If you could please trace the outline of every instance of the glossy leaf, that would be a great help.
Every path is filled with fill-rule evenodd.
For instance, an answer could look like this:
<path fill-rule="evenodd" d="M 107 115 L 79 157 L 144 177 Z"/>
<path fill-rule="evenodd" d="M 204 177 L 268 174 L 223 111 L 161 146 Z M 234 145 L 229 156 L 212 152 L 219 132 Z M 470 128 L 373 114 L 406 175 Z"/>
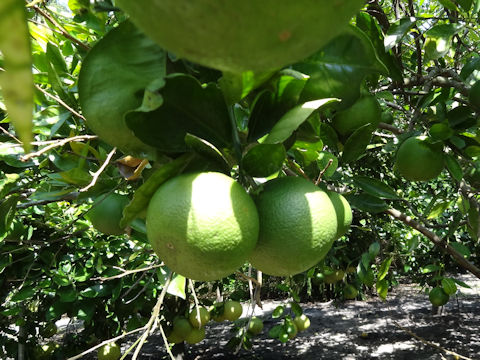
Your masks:
<path fill-rule="evenodd" d="M 359 210 L 372 213 L 379 213 L 384 211 L 388 209 L 389 207 L 384 200 L 378 198 L 368 194 L 365 193 L 357 195 L 349 195 L 345 196 L 345 197 L 351 206 Z"/>
<path fill-rule="evenodd" d="M 25 9 L 25 2 L 21 0 L 2 0 L 0 3 L 0 51 L 3 55 L 3 66 L 6 71 L 0 73 L 0 85 L 1 91 L 8 113 L 9 118 L 15 127 L 17 133 L 23 143 L 24 148 L 27 153 L 31 149 L 32 133 L 32 120 L 34 104 L 34 87 L 32 71 L 32 63 L 29 32 L 27 24 L 27 19 Z"/>
<path fill-rule="evenodd" d="M 443 278 L 441 282 L 443 290 L 449 295 L 454 295 L 457 291 L 457 287 L 454 280 L 450 278 Z"/>
<path fill-rule="evenodd" d="M 350 137 L 349 137 L 345 143 L 341 158 L 342 162 L 347 163 L 351 163 L 356 161 L 364 154 L 367 147 L 369 145 L 373 130 L 371 124 L 367 124 L 357 129 Z"/>
<path fill-rule="evenodd" d="M 463 176 L 463 171 L 460 165 L 456 159 L 452 155 L 448 154 L 445 157 L 447 168 L 450 173 L 455 180 L 459 182 L 462 180 Z"/>
<path fill-rule="evenodd" d="M 465 245 L 459 242 L 451 242 L 450 245 L 459 253 L 463 256 L 463 257 L 468 258 L 471 256 L 471 252 L 469 248 Z"/>
<path fill-rule="evenodd" d="M 286 152 L 284 146 L 281 144 L 258 144 L 251 148 L 242 158 L 242 166 L 245 172 L 251 176 L 256 177 L 267 177 L 281 170 L 286 157 Z"/>
<path fill-rule="evenodd" d="M 297 128 L 315 111 L 333 102 L 339 101 L 336 99 L 322 99 L 305 103 L 297 106 L 286 113 L 274 126 L 266 138 L 262 143 L 269 144 L 273 144 L 280 143 L 288 139 Z"/>
<path fill-rule="evenodd" d="M 229 173 L 230 167 L 227 160 L 219 150 L 212 144 L 207 141 L 196 136 L 191 134 L 186 133 L 185 142 L 186 146 L 191 149 L 201 156 L 215 164 L 219 170 L 225 173 Z"/>
<path fill-rule="evenodd" d="M 369 194 L 375 196 L 379 198 L 387 199 L 396 200 L 400 199 L 397 193 L 388 185 L 381 181 L 377 179 L 363 176 L 354 176 L 353 178 L 355 185 L 356 185 Z"/>
<path fill-rule="evenodd" d="M 400 43 L 405 35 L 411 30 L 416 23 L 416 18 L 412 17 L 405 17 L 407 18 L 402 18 L 396 22 L 391 25 L 386 35 L 384 40 L 385 50 L 387 51 L 391 49 L 396 45 Z"/>
<path fill-rule="evenodd" d="M 112 30 L 105 36 L 91 49 L 83 63 L 79 77 L 79 98 L 83 113 L 90 128 L 105 141 L 113 146 L 119 147 L 122 151 L 138 157 L 147 156 L 153 157 L 154 150 L 133 135 L 124 120 L 125 113 L 138 107 L 142 104 L 142 96 L 145 89 L 155 80 L 162 79 L 165 74 L 165 52 L 129 22 L 124 22 Z"/>
<path fill-rule="evenodd" d="M 379 281 L 384 279 L 388 273 L 389 269 L 393 259 L 394 258 L 390 257 L 384 260 L 380 266 L 379 271 L 378 269 L 377 280 Z"/>
<path fill-rule="evenodd" d="M 248 95 L 252 91 L 261 85 L 273 75 L 273 72 L 259 72 L 248 71 L 241 73 L 236 73 L 224 72 L 223 77 L 219 80 L 219 84 L 222 91 L 228 104 L 233 104 L 238 102 Z"/>
<path fill-rule="evenodd" d="M 378 279 L 376 285 L 376 289 L 377 293 L 382 300 L 386 300 L 386 296 L 387 298 L 389 284 L 387 280 L 385 279 Z"/>
<path fill-rule="evenodd" d="M 212 83 L 203 86 L 193 77 L 183 74 L 174 74 L 165 78 L 165 85 L 158 92 L 164 102 L 153 111 L 140 107 L 128 113 L 125 118 L 128 126 L 138 138 L 147 144 L 159 150 L 166 152 L 182 152 L 186 150 L 185 137 L 187 132 L 205 140 L 219 148 L 224 148 L 231 143 L 232 130 L 227 109 L 223 95 L 217 85 Z"/>
<path fill-rule="evenodd" d="M 278 318 L 282 316 L 284 312 L 285 308 L 284 307 L 280 305 L 275 308 L 272 314 L 272 318 Z"/>
<path fill-rule="evenodd" d="M 294 69 L 303 73 L 309 75 L 309 79 L 302 93 L 301 98 L 303 102 L 326 98 L 337 98 L 342 100 L 342 104 L 334 104 L 335 107 L 340 106 L 345 107 L 351 105 L 360 95 L 360 84 L 367 75 L 374 73 L 387 73 L 388 71 L 384 64 L 380 61 L 371 42 L 365 34 L 358 28 L 350 27 L 321 50 L 304 61 L 294 65 Z"/>

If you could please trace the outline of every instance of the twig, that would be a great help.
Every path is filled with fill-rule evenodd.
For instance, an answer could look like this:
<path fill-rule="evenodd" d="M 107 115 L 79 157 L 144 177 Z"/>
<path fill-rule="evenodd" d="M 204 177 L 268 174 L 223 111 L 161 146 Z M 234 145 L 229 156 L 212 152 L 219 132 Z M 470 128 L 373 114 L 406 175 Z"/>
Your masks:
<path fill-rule="evenodd" d="M 380 124 L 379 122 L 378 128 L 385 130 L 387 130 L 397 135 L 399 135 L 403 134 L 403 130 L 400 129 L 392 125 L 381 122 Z"/>
<path fill-rule="evenodd" d="M 79 354 L 75 356 L 69 358 L 66 360 L 77 360 L 101 347 L 112 342 L 114 342 L 120 339 L 140 331 L 144 330 L 146 328 L 146 324 L 145 326 L 135 329 L 129 332 L 123 334 L 111 339 L 103 341 L 103 342 Z"/>
<path fill-rule="evenodd" d="M 35 11 L 39 13 L 46 19 L 56 27 L 57 27 L 64 37 L 65 37 L 83 49 L 89 52 L 90 48 L 90 47 L 74 37 L 68 33 L 69 32 L 62 27 L 51 15 L 39 7 L 35 5 L 33 6 L 32 6 Z"/>
<path fill-rule="evenodd" d="M 108 165 L 111 159 L 115 153 L 117 149 L 115 146 L 110 152 L 107 157 L 105 161 L 102 165 L 98 170 L 98 171 L 94 173 L 92 180 L 89 185 L 81 189 L 80 188 L 80 192 L 84 192 L 88 190 L 95 185 L 99 177 L 103 172 Z"/>
<path fill-rule="evenodd" d="M 449 355 L 453 355 L 456 359 L 473 360 L 471 358 L 463 356 L 455 352 L 446 349 L 441 346 L 427 340 L 417 335 L 411 331 L 405 328 L 400 325 L 395 321 L 393 321 L 394 325 L 401 329 L 402 330 L 416 339 L 427 345 L 431 346 L 444 352 Z"/>
<path fill-rule="evenodd" d="M 164 298 L 166 294 L 172 278 L 172 273 L 170 272 L 165 283 L 161 293 L 154 308 L 153 308 L 151 317 L 148 322 L 145 326 L 145 331 L 141 337 L 136 349 L 132 357 L 132 360 L 136 360 L 145 342 L 149 335 L 149 333 L 156 319 L 159 315 L 163 302 Z M 175 359 L 169 348 L 167 340 L 166 345 L 166 349 L 172 360 L 176 360 Z"/>
<path fill-rule="evenodd" d="M 434 233 L 429 230 L 408 216 L 395 209 L 392 208 L 385 211 L 389 215 L 403 222 L 407 225 L 413 228 L 423 234 L 444 252 L 452 256 L 456 261 L 459 265 L 468 270 L 478 278 L 480 278 L 480 269 L 472 263 L 468 261 L 449 244 L 443 240 Z"/>
<path fill-rule="evenodd" d="M 20 146 L 23 146 L 23 143 L 16 137 L 12 134 L 10 133 L 2 127 L 0 125 L 0 130 L 5 134 L 13 139 L 18 142 Z"/>
<path fill-rule="evenodd" d="M 315 185 L 317 185 L 318 186 L 321 181 L 322 177 L 327 170 L 331 165 L 333 163 L 333 159 L 330 159 L 324 169 L 320 172 L 318 177 L 316 181 L 315 180 Z"/>
<path fill-rule="evenodd" d="M 123 277 L 139 272 L 145 272 L 163 266 L 163 262 L 162 264 L 156 264 L 151 266 L 138 269 L 130 270 L 128 270 L 118 269 L 124 271 L 123 273 L 109 277 L 101 277 L 93 278 L 90 280 L 101 281 L 105 281 L 122 278 Z"/>
<path fill-rule="evenodd" d="M 137 293 L 134 297 L 124 303 L 127 305 L 135 301 L 140 295 L 146 291 L 155 273 L 152 273 L 141 290 Z M 143 273 L 142 276 L 143 277 L 146 273 Z M 124 295 L 124 297 L 126 296 L 128 292 Z M 129 289 L 129 290 L 133 288 L 133 286 Z"/>
<path fill-rule="evenodd" d="M 36 89 L 37 89 L 43 93 L 44 95 L 53 99 L 73 114 L 79 118 L 85 121 L 86 121 L 85 117 L 79 113 L 63 101 L 63 100 L 56 96 L 52 94 L 51 94 L 39 86 L 40 85 L 35 84 Z"/>
<path fill-rule="evenodd" d="M 301 167 L 292 160 L 291 159 L 287 159 L 287 162 L 290 168 L 291 169 L 295 171 L 296 173 L 301 175 L 306 179 L 311 182 L 313 181 L 305 174 L 305 173 Z"/>
<path fill-rule="evenodd" d="M 196 313 L 196 318 L 199 324 L 199 329 L 201 328 L 201 324 L 200 309 L 198 300 L 194 287 L 193 281 L 190 279 L 188 279 L 189 286 L 191 290 L 195 305 Z"/>
<path fill-rule="evenodd" d="M 248 276 L 238 271 L 236 271 L 235 274 L 241 277 L 247 281 L 252 282 L 259 286 L 261 286 L 261 284 L 254 278 L 250 276 Z"/>
<path fill-rule="evenodd" d="M 37 157 L 54 148 L 63 146 L 68 143 L 74 141 L 81 141 L 86 140 L 95 139 L 98 137 L 94 135 L 79 135 L 81 136 L 76 136 L 68 138 L 53 141 L 51 144 L 35 152 L 27 154 L 21 157 L 21 161 L 25 162 L 35 157 Z"/>

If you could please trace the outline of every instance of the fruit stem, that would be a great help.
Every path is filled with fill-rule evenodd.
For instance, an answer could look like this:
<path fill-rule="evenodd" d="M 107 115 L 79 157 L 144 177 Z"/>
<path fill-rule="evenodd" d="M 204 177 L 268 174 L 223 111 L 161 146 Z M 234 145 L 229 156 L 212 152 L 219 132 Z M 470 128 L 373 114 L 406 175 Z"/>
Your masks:
<path fill-rule="evenodd" d="M 228 106 L 228 109 L 229 117 L 232 129 L 232 136 L 235 155 L 240 167 L 242 155 L 242 148 L 237 126 L 235 114 L 233 106 Z"/>

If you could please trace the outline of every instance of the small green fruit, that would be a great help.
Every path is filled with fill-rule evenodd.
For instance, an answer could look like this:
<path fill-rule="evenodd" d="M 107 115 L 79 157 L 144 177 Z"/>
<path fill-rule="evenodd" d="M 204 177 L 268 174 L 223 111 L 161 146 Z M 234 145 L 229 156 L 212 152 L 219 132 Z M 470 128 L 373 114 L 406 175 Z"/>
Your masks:
<path fill-rule="evenodd" d="M 99 349 L 97 354 L 98 360 L 118 360 L 121 356 L 121 352 L 120 348 L 117 344 L 113 342 L 114 343 L 109 343 L 103 346 Z"/>
<path fill-rule="evenodd" d="M 435 287 L 430 291 L 429 295 L 429 299 L 433 306 L 437 306 L 437 307 L 445 305 L 448 301 L 449 299 L 449 295 L 445 293 L 445 291 L 440 287 Z"/>
<path fill-rule="evenodd" d="M 248 332 L 253 335 L 257 335 L 262 332 L 263 328 L 264 327 L 263 322 L 260 318 L 256 317 L 252 317 L 248 327 Z"/>
<path fill-rule="evenodd" d="M 304 331 L 310 327 L 311 323 L 309 318 L 304 314 L 301 315 L 296 317 L 293 320 L 299 332 L 300 332 Z"/>
<path fill-rule="evenodd" d="M 190 333 L 185 339 L 185 341 L 189 344 L 194 344 L 198 343 L 204 339 L 205 337 L 205 328 L 203 327 L 199 328 L 201 329 L 195 328 L 193 328 L 193 329 Z"/>
<path fill-rule="evenodd" d="M 239 302 L 235 301 L 226 301 L 224 305 L 224 311 L 223 315 L 226 320 L 233 321 L 237 320 L 242 314 L 243 310 L 242 306 Z"/>
<path fill-rule="evenodd" d="M 192 326 L 197 329 L 203 327 L 210 319 L 210 314 L 207 309 L 203 307 L 199 307 L 199 308 L 196 307 L 190 312 L 189 316 L 189 320 Z"/>

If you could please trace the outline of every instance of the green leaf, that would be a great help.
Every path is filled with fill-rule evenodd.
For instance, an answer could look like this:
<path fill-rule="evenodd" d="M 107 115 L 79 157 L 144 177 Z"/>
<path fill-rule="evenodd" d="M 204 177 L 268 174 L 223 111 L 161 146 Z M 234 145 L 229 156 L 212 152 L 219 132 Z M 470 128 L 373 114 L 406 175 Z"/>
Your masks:
<path fill-rule="evenodd" d="M 480 70 L 480 56 L 476 56 L 469 60 L 468 60 L 462 68 L 461 73 L 460 71 L 460 76 L 462 80 L 467 80 L 470 75 L 475 71 L 476 71 Z M 480 0 L 478 2 L 478 4 L 480 4 Z"/>
<path fill-rule="evenodd" d="M 391 49 L 396 45 L 400 43 L 405 35 L 411 30 L 416 23 L 416 18 L 412 17 L 407 17 L 399 20 L 391 25 L 386 35 L 384 40 L 385 50 L 387 51 Z"/>
<path fill-rule="evenodd" d="M 125 118 L 128 126 L 140 140 L 151 146 L 166 152 L 182 152 L 186 150 L 185 137 L 188 132 L 209 142 L 218 148 L 227 147 L 231 142 L 232 130 L 228 112 L 223 95 L 217 85 L 213 83 L 202 86 L 198 80 L 191 76 L 183 74 L 174 74 L 166 77 L 164 87 L 158 90 L 163 99 L 163 105 L 152 111 L 146 111 L 141 107 L 126 114 Z"/>
<path fill-rule="evenodd" d="M 358 28 L 352 26 L 329 43 L 319 51 L 304 61 L 293 65 L 294 69 L 308 75 L 309 79 L 302 93 L 300 101 L 304 102 L 327 98 L 337 98 L 343 101 L 333 106 L 346 107 L 354 103 L 360 95 L 360 84 L 367 75 L 378 73 L 388 73 L 388 69 L 379 59 L 369 38 Z"/>
<path fill-rule="evenodd" d="M 278 318 L 282 316 L 284 312 L 285 309 L 284 306 L 279 305 L 279 306 L 276 307 L 272 313 L 272 318 Z"/>
<path fill-rule="evenodd" d="M 219 81 L 220 88 L 221 88 L 227 102 L 230 105 L 238 102 L 248 95 L 252 91 L 260 86 L 271 78 L 274 72 L 259 72 L 248 71 L 241 73 L 224 72 L 222 77 Z"/>
<path fill-rule="evenodd" d="M 266 138 L 262 143 L 271 144 L 280 143 L 288 139 L 297 128 L 315 111 L 333 102 L 339 101 L 337 99 L 330 98 L 328 99 L 324 99 L 312 101 L 296 106 L 285 114 L 274 126 Z"/>
<path fill-rule="evenodd" d="M 363 193 L 358 195 L 350 195 L 344 196 L 352 207 L 362 211 L 373 213 L 379 213 L 384 211 L 388 209 L 389 207 L 385 201 L 383 200 L 368 194 Z"/>
<path fill-rule="evenodd" d="M 5 198 L 6 194 L 15 186 L 20 177 L 20 175 L 15 173 L 11 174 L 5 174 L 2 172 L 0 172 L 0 197 L 1 199 Z"/>
<path fill-rule="evenodd" d="M 468 229 L 469 233 L 473 239 L 477 240 L 478 239 L 479 227 L 480 226 L 479 221 L 479 214 L 478 210 L 476 206 L 471 206 L 468 210 Z"/>
<path fill-rule="evenodd" d="M 353 180 L 356 185 L 369 194 L 375 196 L 379 198 L 390 199 L 395 200 L 400 199 L 396 192 L 388 185 L 377 179 L 367 177 L 363 176 L 354 176 Z"/>
<path fill-rule="evenodd" d="M 460 165 L 456 159 L 452 155 L 448 154 L 445 157 L 447 168 L 453 178 L 459 182 L 462 180 L 463 176 L 463 171 Z"/>
<path fill-rule="evenodd" d="M 446 140 L 450 138 L 450 137 L 454 135 L 454 131 L 449 127 L 448 123 L 436 123 L 430 128 L 429 132 L 432 138 L 439 140 Z"/>
<path fill-rule="evenodd" d="M 356 161 L 365 153 L 366 149 L 370 142 L 373 130 L 371 124 L 366 124 L 359 128 L 349 137 L 345 143 L 344 148 L 342 154 L 342 162 L 348 164 Z"/>
<path fill-rule="evenodd" d="M 441 268 L 438 265 L 430 264 L 423 267 L 422 266 L 421 271 L 424 275 L 425 274 L 433 272 L 437 271 Z"/>
<path fill-rule="evenodd" d="M 270 329 L 268 333 L 269 337 L 274 338 L 278 338 L 283 331 L 283 325 L 276 325 Z"/>
<path fill-rule="evenodd" d="M 388 273 L 389 269 L 393 259 L 394 258 L 390 257 L 384 260 L 380 266 L 379 271 L 378 269 L 377 280 L 379 280 L 379 281 L 384 279 Z"/>
<path fill-rule="evenodd" d="M 450 278 L 443 278 L 441 282 L 443 288 L 446 293 L 451 296 L 452 295 L 454 295 L 457 291 L 457 287 L 454 280 Z"/>
<path fill-rule="evenodd" d="M 286 154 L 285 147 L 281 144 L 259 144 L 249 149 L 242 159 L 242 166 L 246 173 L 254 177 L 268 177 L 281 169 L 285 160 Z"/>
<path fill-rule="evenodd" d="M 132 201 L 123 209 L 123 216 L 120 222 L 120 227 L 125 228 L 128 224 L 142 213 L 147 207 L 151 198 L 158 188 L 159 186 L 172 177 L 180 173 L 191 160 L 193 158 L 191 154 L 184 154 L 171 162 L 164 165 L 153 173 L 135 192 Z"/>
<path fill-rule="evenodd" d="M 153 157 L 154 150 L 135 137 L 124 121 L 124 113 L 139 107 L 142 103 L 142 93 L 154 79 L 162 79 L 165 75 L 165 67 L 166 57 L 164 51 L 129 22 L 124 22 L 112 30 L 106 35 L 92 48 L 83 62 L 79 76 L 79 98 L 83 113 L 86 118 L 88 126 L 105 141 L 127 153 L 140 157 L 145 156 Z"/>
<path fill-rule="evenodd" d="M 369 247 L 369 254 L 371 259 L 373 260 L 378 254 L 380 250 L 380 244 L 377 242 L 373 242 Z"/>
<path fill-rule="evenodd" d="M 296 302 L 291 302 L 290 305 L 292 310 L 295 315 L 295 316 L 299 316 L 303 314 L 303 311 L 299 304 Z"/>
<path fill-rule="evenodd" d="M 439 0 L 440 3 L 446 8 L 450 10 L 456 11 L 457 9 L 457 7 L 455 3 L 450 0 Z"/>
<path fill-rule="evenodd" d="M 185 137 L 185 143 L 187 147 L 195 151 L 199 155 L 217 165 L 219 170 L 227 174 L 230 172 L 230 167 L 227 160 L 219 150 L 212 144 L 207 141 L 196 136 L 191 134 L 187 133 Z"/>
<path fill-rule="evenodd" d="M 0 87 L 2 92 L 3 100 L 6 106 L 9 118 L 13 124 L 20 139 L 21 139 L 26 153 L 31 150 L 32 133 L 32 117 L 34 106 L 34 86 L 32 72 L 32 64 L 30 42 L 30 36 L 27 24 L 27 18 L 25 8 L 25 2 L 21 0 L 2 0 L 0 3 L 0 51 L 3 55 L 3 65 L 5 72 L 0 72 Z"/>
<path fill-rule="evenodd" d="M 92 298 L 103 297 L 111 295 L 111 291 L 110 287 L 102 284 L 98 284 L 86 288 L 81 291 L 80 290 L 80 295 L 87 298 Z"/>
<path fill-rule="evenodd" d="M 452 24 L 441 24 L 434 26 L 425 33 L 426 40 L 424 44 L 425 54 L 425 60 L 434 60 L 442 57 L 447 54 L 450 49 L 451 45 L 451 41 L 452 37 L 458 33 L 463 27 L 462 25 Z"/>
<path fill-rule="evenodd" d="M 436 205 L 432 208 L 427 217 L 427 219 L 434 219 L 442 215 L 453 203 L 453 201 L 443 201 L 435 204 Z"/>
<path fill-rule="evenodd" d="M 9 230 L 14 218 L 16 211 L 16 206 L 19 200 L 19 196 L 14 195 L 7 198 L 7 199 L 0 203 L 0 237 Z"/>
<path fill-rule="evenodd" d="M 382 300 L 385 300 L 387 296 L 388 292 L 389 284 L 387 280 L 385 279 L 380 279 L 382 280 L 378 280 L 376 284 L 376 290 L 379 296 Z"/>
<path fill-rule="evenodd" d="M 462 255 L 463 257 L 468 259 L 471 255 L 471 251 L 470 250 L 467 246 L 462 243 L 458 242 L 452 242 L 448 244 L 453 247 L 456 251 Z"/>
<path fill-rule="evenodd" d="M 25 286 L 17 292 L 11 297 L 11 301 L 15 302 L 24 301 L 30 299 L 36 292 L 36 290 L 34 286 Z"/>
<path fill-rule="evenodd" d="M 357 265 L 357 274 L 361 282 L 365 285 L 369 287 L 372 287 L 374 283 L 374 274 L 372 269 L 370 267 L 368 270 L 364 268 L 362 264 Z"/>
<path fill-rule="evenodd" d="M 96 309 L 96 303 L 92 300 L 88 299 L 81 302 L 77 305 L 77 317 L 81 320 L 85 321 L 86 322 L 90 322 L 92 319 L 95 313 Z"/>

